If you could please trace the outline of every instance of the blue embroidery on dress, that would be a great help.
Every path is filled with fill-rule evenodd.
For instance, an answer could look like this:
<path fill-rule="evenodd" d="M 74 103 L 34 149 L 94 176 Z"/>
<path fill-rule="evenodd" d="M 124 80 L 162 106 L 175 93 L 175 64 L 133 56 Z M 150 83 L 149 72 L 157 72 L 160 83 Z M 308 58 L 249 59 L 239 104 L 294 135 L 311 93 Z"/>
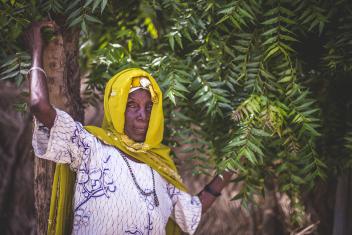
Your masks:
<path fill-rule="evenodd" d="M 114 192 L 116 191 L 116 187 L 112 178 L 112 175 L 109 168 L 105 166 L 101 169 L 102 168 L 97 168 L 89 169 L 86 162 L 84 162 L 79 170 L 81 173 L 80 178 L 77 182 L 77 187 L 80 187 L 80 191 L 81 195 L 85 198 L 81 201 L 80 201 L 75 209 L 75 211 L 92 198 L 100 197 L 105 195 L 108 198 L 110 198 L 110 193 Z M 103 157 L 103 162 L 107 164 L 111 157 L 112 156 Z"/>
<path fill-rule="evenodd" d="M 181 191 L 173 185 L 169 183 L 167 183 L 167 191 L 170 198 L 173 203 L 173 207 L 176 204 L 177 198 L 175 198 L 176 196 L 181 195 Z"/>
<path fill-rule="evenodd" d="M 154 195 L 152 194 L 148 196 L 147 196 L 140 194 L 139 194 L 142 200 L 146 203 L 147 209 L 149 211 L 153 211 L 155 208 Z M 144 192 L 148 193 L 153 192 L 151 191 L 153 190 L 145 188 L 147 189 L 144 189 Z"/>
<path fill-rule="evenodd" d="M 48 139 L 50 136 L 50 129 L 45 126 L 44 124 L 40 123 L 38 125 L 38 131 L 39 131 L 45 134 Z"/>
<path fill-rule="evenodd" d="M 148 213 L 147 223 L 146 227 L 145 225 L 143 231 L 136 226 L 132 226 L 135 228 L 133 228 L 125 231 L 126 234 L 145 235 L 143 234 L 150 235 L 153 229 L 153 223 L 151 219 L 151 215 Z M 145 231 L 145 233 L 142 232 Z"/>
<path fill-rule="evenodd" d="M 199 216 L 198 215 L 195 215 L 192 217 L 192 221 L 191 228 L 193 231 L 196 230 L 196 229 L 198 225 L 199 220 Z"/>
<path fill-rule="evenodd" d="M 76 211 L 74 215 L 73 228 L 76 231 L 80 229 L 82 225 L 83 226 L 88 226 L 90 217 L 92 212 L 88 211 L 86 213 L 84 209 L 80 209 Z"/>
<path fill-rule="evenodd" d="M 153 222 L 152 222 L 150 214 L 148 212 L 148 224 L 144 227 L 147 231 L 147 235 L 151 234 L 150 233 L 153 229 Z"/>
<path fill-rule="evenodd" d="M 134 230 L 128 230 L 124 232 L 127 234 L 142 235 L 143 235 L 143 232 L 137 229 L 137 228 Z"/>
<path fill-rule="evenodd" d="M 192 218 L 191 223 L 192 221 L 191 228 L 193 230 L 195 230 L 197 228 L 199 221 L 199 216 L 201 216 L 197 213 L 198 214 L 194 214 Z M 191 196 L 191 205 L 196 205 L 194 206 L 200 207 L 201 205 L 200 201 L 197 197 L 193 196 L 192 198 Z M 194 213 L 197 212 L 193 210 Z"/>
<path fill-rule="evenodd" d="M 191 197 L 191 204 L 193 205 L 200 206 L 200 201 L 196 199 L 198 198 L 196 197 Z"/>
<path fill-rule="evenodd" d="M 102 157 L 103 166 L 101 168 L 97 167 L 93 168 L 89 168 L 90 157 L 91 151 L 89 144 L 81 135 L 84 131 L 83 127 L 78 123 L 71 139 L 72 143 L 76 144 L 78 148 L 82 153 L 82 161 L 77 179 L 76 185 L 77 191 L 79 191 L 81 195 L 76 207 L 74 210 L 75 217 L 73 222 L 78 225 L 74 228 L 78 230 L 81 225 L 87 226 L 89 222 L 89 215 L 84 214 L 84 209 L 82 206 L 90 200 L 90 199 L 105 196 L 109 198 L 111 193 L 116 192 L 116 185 L 114 185 L 112 174 L 108 166 L 108 162 L 110 161 L 111 157 L 110 155 Z"/>
<path fill-rule="evenodd" d="M 90 152 L 91 152 L 89 144 L 85 142 L 85 138 L 82 138 L 81 134 L 85 131 L 80 123 L 77 123 L 76 128 L 71 138 L 72 143 L 76 144 L 79 150 L 80 149 L 82 151 L 83 155 L 83 160 L 88 160 L 86 159 L 90 156 Z"/>

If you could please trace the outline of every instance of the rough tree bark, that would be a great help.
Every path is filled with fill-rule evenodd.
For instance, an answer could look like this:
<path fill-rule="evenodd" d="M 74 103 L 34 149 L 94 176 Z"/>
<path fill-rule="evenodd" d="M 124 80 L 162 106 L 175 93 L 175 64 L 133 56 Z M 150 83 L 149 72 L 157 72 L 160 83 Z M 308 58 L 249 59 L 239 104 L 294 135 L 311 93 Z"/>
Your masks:
<path fill-rule="evenodd" d="M 352 224 L 350 223 L 352 214 L 352 204 L 351 200 L 352 196 L 352 171 L 349 171 L 339 177 L 338 182 L 336 193 L 335 205 L 334 212 L 334 220 L 333 235 L 343 235 L 352 234 Z"/>
<path fill-rule="evenodd" d="M 51 103 L 56 107 L 68 112 L 75 120 L 83 122 L 84 116 L 84 111 L 80 97 L 80 91 L 79 54 L 79 29 L 74 29 L 72 30 L 67 30 L 53 40 L 44 48 L 43 57 L 44 68 L 48 76 L 48 85 Z M 55 167 L 54 163 L 41 159 L 35 158 L 35 184 L 34 188 L 35 194 L 35 202 L 37 225 L 37 234 L 46 234 L 50 204 L 51 188 Z"/>

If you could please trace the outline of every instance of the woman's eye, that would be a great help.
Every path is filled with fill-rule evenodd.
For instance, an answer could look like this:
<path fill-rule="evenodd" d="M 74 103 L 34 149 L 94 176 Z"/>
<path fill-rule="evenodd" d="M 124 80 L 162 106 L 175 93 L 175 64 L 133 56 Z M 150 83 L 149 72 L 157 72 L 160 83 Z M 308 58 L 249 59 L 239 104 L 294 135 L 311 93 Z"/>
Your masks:
<path fill-rule="evenodd" d="M 148 105 L 147 108 L 148 111 L 151 111 L 152 109 L 152 105 Z"/>
<path fill-rule="evenodd" d="M 129 108 L 135 108 L 137 106 L 133 103 L 128 103 L 127 106 Z"/>

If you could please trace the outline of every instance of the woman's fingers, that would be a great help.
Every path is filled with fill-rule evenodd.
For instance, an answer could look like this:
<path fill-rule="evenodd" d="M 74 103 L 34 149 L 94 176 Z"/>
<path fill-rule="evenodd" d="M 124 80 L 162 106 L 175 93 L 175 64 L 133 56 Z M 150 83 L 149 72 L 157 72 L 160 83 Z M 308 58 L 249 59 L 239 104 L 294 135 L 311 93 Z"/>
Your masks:
<path fill-rule="evenodd" d="M 54 29 L 54 30 L 58 30 L 59 28 L 59 27 L 56 23 L 55 21 L 49 20 L 46 20 L 39 22 L 40 28 L 48 27 Z"/>
<path fill-rule="evenodd" d="M 40 21 L 36 21 L 31 23 L 31 24 L 26 31 L 33 31 L 31 32 L 41 31 L 42 28 L 51 28 L 55 31 L 58 31 L 59 27 L 56 23 L 55 21 L 51 20 L 44 20 Z"/>
<path fill-rule="evenodd" d="M 24 38 L 24 42 L 27 48 L 31 51 L 37 48 L 42 48 L 42 43 L 43 45 L 41 32 L 42 28 L 50 28 L 55 32 L 59 31 L 59 27 L 54 21 L 50 20 L 44 20 L 40 21 L 36 21 L 32 22 L 30 26 L 25 30 L 23 38 Z"/>

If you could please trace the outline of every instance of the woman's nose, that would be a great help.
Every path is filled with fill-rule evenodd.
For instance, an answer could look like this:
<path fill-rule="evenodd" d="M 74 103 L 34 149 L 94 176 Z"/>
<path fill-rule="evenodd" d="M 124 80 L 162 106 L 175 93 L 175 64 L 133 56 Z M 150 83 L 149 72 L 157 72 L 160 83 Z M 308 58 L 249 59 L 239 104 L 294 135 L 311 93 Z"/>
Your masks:
<path fill-rule="evenodd" d="M 141 108 L 140 110 L 139 108 L 137 119 L 138 117 L 138 120 L 142 121 L 146 121 L 147 119 L 147 110 L 145 108 Z"/>

